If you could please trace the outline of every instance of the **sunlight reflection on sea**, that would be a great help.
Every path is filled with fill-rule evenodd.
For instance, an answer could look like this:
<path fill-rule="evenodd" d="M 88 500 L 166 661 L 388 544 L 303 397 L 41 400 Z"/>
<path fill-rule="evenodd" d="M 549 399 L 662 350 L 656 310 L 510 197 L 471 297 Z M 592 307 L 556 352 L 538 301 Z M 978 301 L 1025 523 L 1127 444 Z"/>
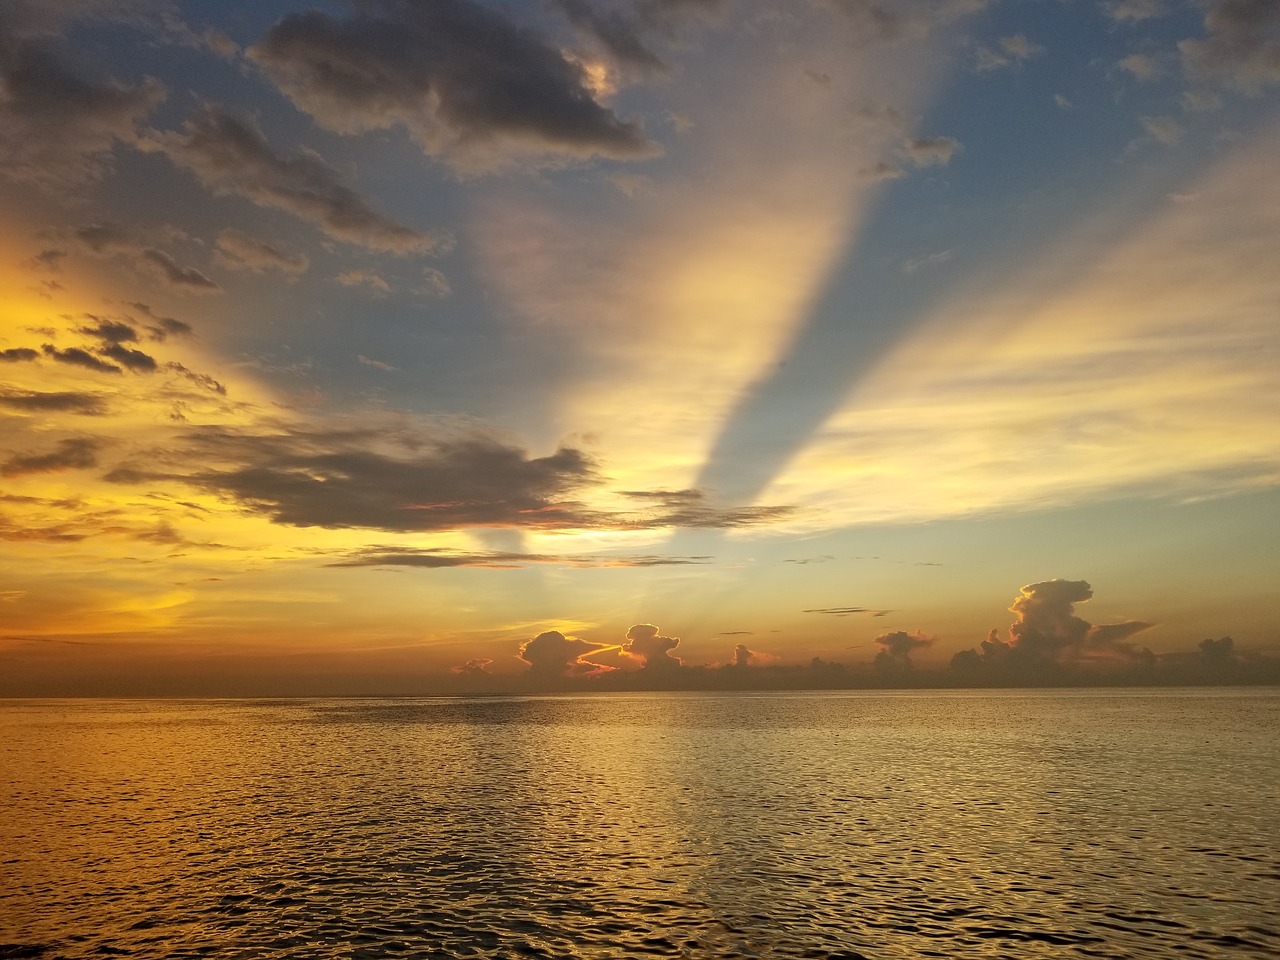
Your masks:
<path fill-rule="evenodd" d="M 151 701 L 0 701 L 0 957 L 810 957 L 1259 957 L 1280 955 L 1280 691 L 1276 690 L 736 694 L 673 694 L 443 700 Z"/>

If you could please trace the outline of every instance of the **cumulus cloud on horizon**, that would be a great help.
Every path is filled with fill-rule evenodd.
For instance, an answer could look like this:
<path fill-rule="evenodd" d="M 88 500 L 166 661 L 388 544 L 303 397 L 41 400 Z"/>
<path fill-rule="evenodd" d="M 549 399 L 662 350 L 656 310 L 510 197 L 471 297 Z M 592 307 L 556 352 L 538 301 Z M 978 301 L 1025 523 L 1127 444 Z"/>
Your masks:
<path fill-rule="evenodd" d="M 1000 639 L 995 629 L 980 645 L 980 649 L 959 652 L 952 660 L 953 667 L 964 669 L 984 667 L 1042 670 L 1093 660 L 1107 660 L 1123 663 L 1151 662 L 1154 656 L 1148 649 L 1135 647 L 1127 642 L 1128 638 L 1155 625 L 1144 621 L 1133 621 L 1095 626 L 1075 614 L 1075 605 L 1092 599 L 1093 591 L 1089 582 L 1057 579 L 1024 585 L 1009 609 L 1017 617 L 1009 628 L 1007 642 Z"/>

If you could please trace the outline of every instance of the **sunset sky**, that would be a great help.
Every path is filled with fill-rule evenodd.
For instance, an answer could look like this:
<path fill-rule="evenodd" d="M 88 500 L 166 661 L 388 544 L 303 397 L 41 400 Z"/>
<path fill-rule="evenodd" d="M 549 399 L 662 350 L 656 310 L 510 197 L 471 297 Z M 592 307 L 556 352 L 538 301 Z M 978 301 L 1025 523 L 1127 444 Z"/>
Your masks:
<path fill-rule="evenodd" d="M 956 652 L 1041 637 L 1053 658 L 1095 661 L 1195 653 L 1205 638 L 1233 637 L 1235 651 L 1280 657 L 1280 5 L 1270 0 L 376 0 L 366 2 L 7 0 L 0 20 L 0 695 L 83 693 L 414 693 L 664 667 L 739 668 L 830 662 L 946 668 Z"/>

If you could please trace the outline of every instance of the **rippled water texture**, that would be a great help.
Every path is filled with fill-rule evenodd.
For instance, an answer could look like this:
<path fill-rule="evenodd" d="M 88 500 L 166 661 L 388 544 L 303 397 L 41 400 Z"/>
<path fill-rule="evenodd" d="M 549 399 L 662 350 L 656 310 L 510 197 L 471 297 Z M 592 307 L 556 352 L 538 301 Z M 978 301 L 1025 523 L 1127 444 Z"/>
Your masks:
<path fill-rule="evenodd" d="M 1280 957 L 1280 690 L 626 696 L 368 701 L 0 701 L 0 957 L 845 957 Z"/>

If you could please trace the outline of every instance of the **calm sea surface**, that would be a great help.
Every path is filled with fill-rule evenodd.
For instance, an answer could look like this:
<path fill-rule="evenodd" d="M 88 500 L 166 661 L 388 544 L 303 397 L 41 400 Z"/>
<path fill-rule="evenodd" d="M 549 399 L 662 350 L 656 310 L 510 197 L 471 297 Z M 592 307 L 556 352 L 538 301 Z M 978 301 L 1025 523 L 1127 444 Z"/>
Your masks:
<path fill-rule="evenodd" d="M 321 958 L 404 957 L 1203 958 L 1280 956 L 1280 690 L 663 695 L 442 700 L 170 701 L 0 701 L 0 957 Z"/>

